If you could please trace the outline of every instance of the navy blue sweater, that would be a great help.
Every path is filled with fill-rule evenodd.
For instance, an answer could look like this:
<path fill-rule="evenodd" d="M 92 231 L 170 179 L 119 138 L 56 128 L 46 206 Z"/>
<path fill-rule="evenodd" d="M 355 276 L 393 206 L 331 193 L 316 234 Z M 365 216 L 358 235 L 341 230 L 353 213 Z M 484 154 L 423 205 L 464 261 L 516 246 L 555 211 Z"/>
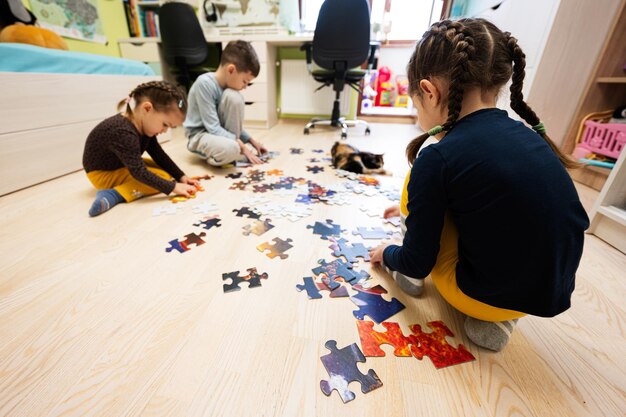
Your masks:
<path fill-rule="evenodd" d="M 445 213 L 449 211 L 458 229 L 459 235 L 458 247 L 459 259 L 456 269 L 457 284 L 464 294 L 492 306 L 514 310 L 538 316 L 551 317 L 568 309 L 575 284 L 575 274 L 582 254 L 585 230 L 590 224 L 569 175 L 543 138 L 521 123 L 510 119 L 505 111 L 497 109 L 483 109 L 462 118 L 440 142 L 424 148 L 414 162 L 408 186 L 408 205 L 407 230 L 402 246 L 389 246 L 384 252 L 384 264 L 410 277 L 426 277 L 435 265 Z"/>

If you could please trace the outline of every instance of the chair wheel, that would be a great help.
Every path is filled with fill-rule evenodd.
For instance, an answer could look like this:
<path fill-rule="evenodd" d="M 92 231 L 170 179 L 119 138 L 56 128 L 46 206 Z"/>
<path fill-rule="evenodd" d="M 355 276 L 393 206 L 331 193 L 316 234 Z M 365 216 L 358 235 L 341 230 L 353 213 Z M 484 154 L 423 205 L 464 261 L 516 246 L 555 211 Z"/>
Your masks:
<path fill-rule="evenodd" d="M 343 132 L 341 134 L 341 138 L 343 139 L 347 139 L 347 133 Z"/>
<path fill-rule="evenodd" d="M 310 134 L 309 133 L 309 128 L 304 128 L 304 132 L 302 132 L 306 135 Z"/>
<path fill-rule="evenodd" d="M 365 135 L 369 135 L 371 132 L 369 127 L 368 126 L 365 130 Z"/>

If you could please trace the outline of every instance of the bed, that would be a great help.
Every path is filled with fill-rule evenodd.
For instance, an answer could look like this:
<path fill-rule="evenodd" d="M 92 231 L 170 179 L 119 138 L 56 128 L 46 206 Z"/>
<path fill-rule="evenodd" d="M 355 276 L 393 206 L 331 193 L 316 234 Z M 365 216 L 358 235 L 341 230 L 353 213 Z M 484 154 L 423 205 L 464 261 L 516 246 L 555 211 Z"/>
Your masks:
<path fill-rule="evenodd" d="M 92 128 L 103 119 L 114 114 L 116 103 L 124 97 L 137 85 L 143 82 L 160 79 L 149 66 L 140 62 L 125 59 L 75 52 L 55 50 L 22 44 L 0 43 L 0 90 L 3 96 L 0 105 L 0 196 L 5 194 L 82 169 L 82 151 L 86 137 Z"/>

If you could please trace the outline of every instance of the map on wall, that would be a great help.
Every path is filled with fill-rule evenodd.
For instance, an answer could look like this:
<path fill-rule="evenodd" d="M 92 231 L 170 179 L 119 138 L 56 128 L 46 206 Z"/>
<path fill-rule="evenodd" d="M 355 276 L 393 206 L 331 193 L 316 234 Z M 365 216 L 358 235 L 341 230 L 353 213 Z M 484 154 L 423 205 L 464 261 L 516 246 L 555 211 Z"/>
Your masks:
<path fill-rule="evenodd" d="M 98 0 L 31 0 L 30 2 L 32 11 L 36 16 L 40 25 L 57 33 L 62 36 L 72 38 L 104 44 L 106 40 L 98 13 L 97 4 Z"/>

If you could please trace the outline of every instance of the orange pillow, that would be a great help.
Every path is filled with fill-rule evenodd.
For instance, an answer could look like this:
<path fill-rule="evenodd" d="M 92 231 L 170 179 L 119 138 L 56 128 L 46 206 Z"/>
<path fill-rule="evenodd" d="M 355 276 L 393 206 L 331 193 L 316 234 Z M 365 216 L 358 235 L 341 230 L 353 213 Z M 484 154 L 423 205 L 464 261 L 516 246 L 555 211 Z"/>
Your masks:
<path fill-rule="evenodd" d="M 5 27 L 0 33 L 0 42 L 15 43 L 24 43 L 54 49 L 68 50 L 68 47 L 64 39 L 57 34 L 47 29 L 30 25 L 16 24 Z"/>

